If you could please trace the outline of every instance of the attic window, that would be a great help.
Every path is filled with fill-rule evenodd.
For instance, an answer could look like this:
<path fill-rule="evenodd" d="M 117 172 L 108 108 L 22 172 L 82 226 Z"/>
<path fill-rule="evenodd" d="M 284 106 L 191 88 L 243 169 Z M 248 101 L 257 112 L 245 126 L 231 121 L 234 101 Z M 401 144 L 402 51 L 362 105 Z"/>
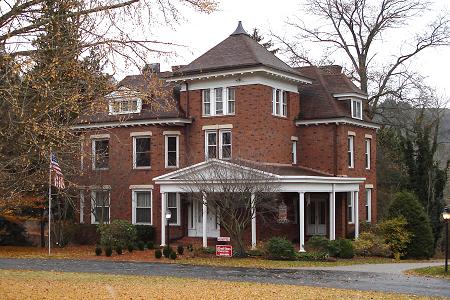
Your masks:
<path fill-rule="evenodd" d="M 141 100 L 137 98 L 133 99 L 126 99 L 114 100 L 110 100 L 109 105 L 110 114 L 121 114 L 136 113 L 140 113 L 142 104 Z"/>
<path fill-rule="evenodd" d="M 362 101 L 360 100 L 352 99 L 351 102 L 351 112 L 352 118 L 361 119 L 362 119 Z"/>

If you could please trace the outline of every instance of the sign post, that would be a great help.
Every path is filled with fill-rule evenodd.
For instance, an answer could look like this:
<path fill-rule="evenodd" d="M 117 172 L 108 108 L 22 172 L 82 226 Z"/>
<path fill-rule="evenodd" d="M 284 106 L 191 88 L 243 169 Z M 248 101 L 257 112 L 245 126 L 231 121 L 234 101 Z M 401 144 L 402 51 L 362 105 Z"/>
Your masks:
<path fill-rule="evenodd" d="M 221 257 L 231 257 L 233 256 L 233 252 L 232 245 L 228 245 L 224 243 L 230 242 L 230 237 L 217 237 L 217 241 L 218 243 L 216 246 L 216 256 Z"/>

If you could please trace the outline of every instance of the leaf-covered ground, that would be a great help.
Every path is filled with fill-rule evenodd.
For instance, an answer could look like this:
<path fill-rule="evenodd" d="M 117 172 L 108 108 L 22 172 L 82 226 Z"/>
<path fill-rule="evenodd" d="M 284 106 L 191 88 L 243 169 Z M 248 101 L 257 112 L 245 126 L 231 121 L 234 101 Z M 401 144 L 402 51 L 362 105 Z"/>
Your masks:
<path fill-rule="evenodd" d="M 429 277 L 434 277 L 441 278 L 450 279 L 450 269 L 448 273 L 445 273 L 445 271 L 444 266 L 438 266 L 436 267 L 428 267 L 409 270 L 405 273 L 412 275 L 424 276 Z"/>
<path fill-rule="evenodd" d="M 35 271 L 20 271 L 0 270 L 0 290 L 2 299 L 135 299 L 301 299 L 417 299 L 428 299 L 422 297 L 394 294 L 336 289 L 299 286 L 222 281 L 191 279 L 183 279 L 168 277 L 157 277 L 127 276 L 79 273 L 66 273 Z"/>
<path fill-rule="evenodd" d="M 94 246 L 70 246 L 63 248 L 52 248 L 52 253 L 49 257 L 47 248 L 31 247 L 20 247 L 0 246 L 0 257 L 5 258 L 43 258 L 96 260 L 121 261 L 161 262 L 164 263 L 177 263 L 199 265 L 243 267 L 272 268 L 282 268 L 338 266 L 371 263 L 392 263 L 397 261 L 386 258 L 365 258 L 343 259 L 335 261 L 327 262 L 295 261 L 273 261 L 255 257 L 249 258 L 219 258 L 212 255 L 204 255 L 195 257 L 186 250 L 184 255 L 178 257 L 175 261 L 163 258 L 157 260 L 154 255 L 154 250 L 148 250 L 142 251 L 136 250 L 131 253 L 124 251 L 123 255 L 118 255 L 114 252 L 111 257 L 107 257 L 103 254 L 97 257 L 94 252 Z M 403 260 L 402 262 L 417 262 L 412 260 Z"/>

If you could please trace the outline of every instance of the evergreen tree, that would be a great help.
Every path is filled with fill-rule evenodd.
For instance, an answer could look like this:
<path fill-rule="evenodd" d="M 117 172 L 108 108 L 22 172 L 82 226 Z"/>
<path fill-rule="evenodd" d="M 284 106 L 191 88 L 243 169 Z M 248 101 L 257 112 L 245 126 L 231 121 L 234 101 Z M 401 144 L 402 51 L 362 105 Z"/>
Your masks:
<path fill-rule="evenodd" d="M 259 30 L 256 28 L 254 28 L 251 37 L 253 39 L 260 44 L 269 51 L 274 54 L 275 54 L 281 49 L 277 48 L 271 49 L 274 45 L 273 41 L 271 40 L 269 40 L 265 42 L 263 42 L 264 38 L 261 34 L 260 36 Z"/>

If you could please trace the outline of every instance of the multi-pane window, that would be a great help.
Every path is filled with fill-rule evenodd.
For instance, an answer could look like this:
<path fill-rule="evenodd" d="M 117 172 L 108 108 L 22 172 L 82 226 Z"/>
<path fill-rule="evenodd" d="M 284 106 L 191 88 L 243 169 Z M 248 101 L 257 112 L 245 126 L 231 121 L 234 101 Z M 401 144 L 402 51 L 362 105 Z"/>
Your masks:
<path fill-rule="evenodd" d="M 203 116 L 229 115 L 235 114 L 235 87 L 217 87 L 219 88 L 208 89 L 202 90 L 202 106 Z"/>
<path fill-rule="evenodd" d="M 211 93 L 209 89 L 207 89 L 202 91 L 203 112 L 203 115 L 207 115 L 205 116 L 211 115 Z"/>
<path fill-rule="evenodd" d="M 292 152 L 291 150 L 292 158 L 292 164 L 297 164 L 297 142 L 298 141 L 294 140 L 292 142 Z"/>
<path fill-rule="evenodd" d="M 214 89 L 215 101 L 215 115 L 221 115 L 224 113 L 223 108 L 223 89 L 221 88 L 216 88 Z"/>
<path fill-rule="evenodd" d="M 109 165 L 109 139 L 96 139 L 92 141 L 93 145 L 93 169 L 107 169 Z"/>
<path fill-rule="evenodd" d="M 152 194 L 151 190 L 133 190 L 133 224 L 152 224 Z"/>
<path fill-rule="evenodd" d="M 105 190 L 100 190 L 98 191 L 93 191 L 92 194 L 92 214 L 93 216 L 92 223 L 109 223 L 110 209 L 110 195 L 109 191 Z"/>
<path fill-rule="evenodd" d="M 365 167 L 366 169 L 370 169 L 371 167 L 371 139 L 367 138 L 366 140 L 365 138 Z"/>
<path fill-rule="evenodd" d="M 354 223 L 354 192 L 351 192 L 347 193 L 347 220 L 349 224 Z"/>
<path fill-rule="evenodd" d="M 350 168 L 354 168 L 354 136 L 349 135 L 348 138 L 348 167 Z"/>
<path fill-rule="evenodd" d="M 360 100 L 356 100 L 352 99 L 351 102 L 351 110 L 352 116 L 353 118 L 362 119 L 362 101 Z"/>
<path fill-rule="evenodd" d="M 134 158 L 133 162 L 134 164 L 134 168 L 147 168 L 151 166 L 151 155 L 150 157 L 151 138 L 148 136 L 142 136 L 138 137 L 134 137 L 133 139 L 134 143 Z"/>
<path fill-rule="evenodd" d="M 171 136 L 166 134 L 165 139 L 165 146 L 166 150 L 165 157 L 165 164 L 166 168 L 174 167 L 174 168 L 178 167 L 179 161 L 179 149 L 178 151 L 179 145 L 179 139 L 178 135 Z"/>
<path fill-rule="evenodd" d="M 287 111 L 288 101 L 287 92 L 279 89 L 273 89 L 272 104 L 272 114 L 276 116 L 288 117 L 287 116 Z"/>
<path fill-rule="evenodd" d="M 167 208 L 171 213 L 171 217 L 169 220 L 169 224 L 172 225 L 179 225 L 179 214 L 178 216 L 179 210 L 179 197 L 177 193 L 168 193 L 167 196 Z"/>
<path fill-rule="evenodd" d="M 235 89 L 234 87 L 231 87 L 227 88 L 228 101 L 227 102 L 227 114 L 232 115 L 230 114 L 235 114 Z"/>
<path fill-rule="evenodd" d="M 366 206 L 365 204 L 366 220 L 367 222 L 371 222 L 371 207 L 372 189 L 368 188 L 367 190 L 366 188 Z"/>
<path fill-rule="evenodd" d="M 216 158 L 223 159 L 231 159 L 232 155 L 232 135 L 231 130 L 227 129 L 224 129 L 216 131 L 205 131 L 205 155 L 206 159 Z"/>
<path fill-rule="evenodd" d="M 120 114 L 135 113 L 139 113 L 141 109 L 141 103 L 140 99 L 126 99 L 124 100 L 111 100 L 110 103 L 110 110 L 111 114 Z"/>

